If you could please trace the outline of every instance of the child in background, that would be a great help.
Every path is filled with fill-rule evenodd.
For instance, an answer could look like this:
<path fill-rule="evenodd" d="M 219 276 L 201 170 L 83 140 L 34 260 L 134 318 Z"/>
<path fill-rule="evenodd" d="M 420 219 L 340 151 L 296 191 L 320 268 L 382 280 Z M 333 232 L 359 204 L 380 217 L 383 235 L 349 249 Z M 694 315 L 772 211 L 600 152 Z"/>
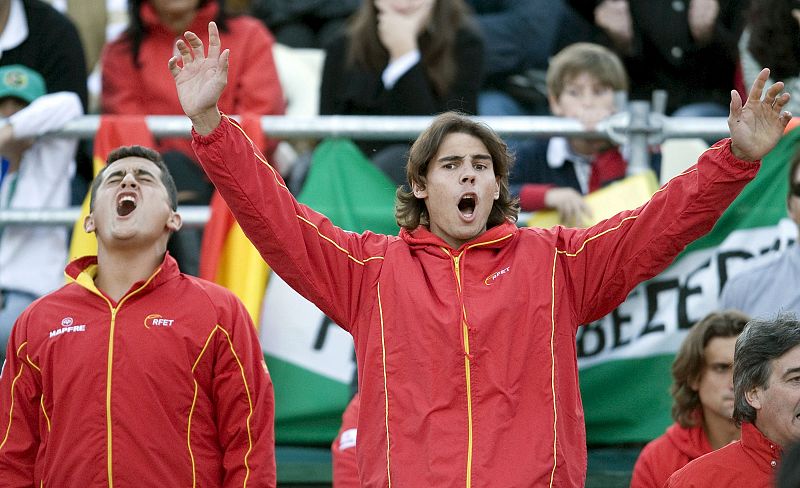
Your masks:
<path fill-rule="evenodd" d="M 22 65 L 10 65 L 0 68 L 0 146 L 3 164 L 0 170 L 0 208 L 28 209 L 65 208 L 70 204 L 70 183 L 74 175 L 77 140 L 51 137 L 36 138 L 44 133 L 60 129 L 69 121 L 84 114 L 78 94 L 71 92 L 47 93 L 44 79 L 39 73 Z M 63 270 L 67 260 L 68 232 L 64 226 L 15 226 L 0 227 L 0 357 L 4 358 L 5 345 L 17 316 L 36 298 L 57 288 L 64 283 Z"/>
<path fill-rule="evenodd" d="M 626 175 L 627 162 L 616 145 L 606 140 L 597 139 L 553 137 L 549 139 L 533 139 L 520 144 L 517 154 L 517 163 L 510 177 L 511 190 L 519 196 L 522 210 L 531 211 L 547 208 L 557 210 L 563 223 L 575 226 L 592 215 L 583 198 L 584 195 Z M 628 90 L 628 80 L 623 64 L 617 55 L 603 46 L 587 43 L 576 43 L 565 48 L 551 59 L 547 74 L 547 85 L 550 110 L 556 116 L 578 119 L 587 129 L 593 129 L 597 123 L 615 112 L 615 92 Z"/>

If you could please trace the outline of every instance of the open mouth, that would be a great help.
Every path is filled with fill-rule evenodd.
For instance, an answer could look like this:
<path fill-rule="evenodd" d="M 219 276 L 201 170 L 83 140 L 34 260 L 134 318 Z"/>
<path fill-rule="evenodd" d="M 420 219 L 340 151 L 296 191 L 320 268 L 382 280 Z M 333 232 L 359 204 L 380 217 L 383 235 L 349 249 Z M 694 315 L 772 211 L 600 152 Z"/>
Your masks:
<path fill-rule="evenodd" d="M 471 217 L 474 213 L 476 206 L 476 196 L 472 194 L 466 194 L 461 197 L 458 204 L 459 211 L 466 217 Z"/>
<path fill-rule="evenodd" d="M 136 206 L 136 200 L 134 196 L 129 194 L 119 196 L 117 203 L 117 215 L 123 217 L 128 215 L 135 210 Z"/>

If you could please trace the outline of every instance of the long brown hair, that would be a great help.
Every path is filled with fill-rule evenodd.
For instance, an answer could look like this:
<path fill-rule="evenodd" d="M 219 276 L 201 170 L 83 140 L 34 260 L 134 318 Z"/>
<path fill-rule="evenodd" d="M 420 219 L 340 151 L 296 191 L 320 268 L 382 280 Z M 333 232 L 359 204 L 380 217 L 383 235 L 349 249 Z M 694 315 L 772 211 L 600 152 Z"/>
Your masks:
<path fill-rule="evenodd" d="M 422 63 L 436 93 L 441 96 L 448 92 L 456 76 L 455 48 L 457 31 L 470 20 L 467 15 L 468 9 L 463 0 L 435 0 L 428 26 L 418 37 Z M 350 66 L 359 65 L 379 74 L 386 66 L 389 60 L 388 52 L 379 39 L 377 27 L 377 10 L 373 0 L 364 0 L 359 9 L 352 17 L 348 29 L 349 44 L 347 61 Z"/>
<path fill-rule="evenodd" d="M 738 336 L 743 330 L 749 319 L 747 315 L 734 310 L 726 310 L 709 314 L 692 327 L 680 347 L 672 366 L 673 383 L 671 391 L 674 400 L 672 408 L 672 418 L 683 427 L 693 427 L 697 421 L 696 412 L 700 405 L 700 399 L 697 391 L 693 389 L 691 385 L 700 379 L 706 366 L 704 353 L 704 349 L 713 338 L 720 337 L 725 338 Z"/>
<path fill-rule="evenodd" d="M 474 121 L 462 114 L 454 112 L 447 112 L 437 116 L 430 125 L 416 140 L 410 149 L 406 169 L 408 185 L 397 188 L 395 215 L 398 226 L 412 230 L 421 224 L 430 225 L 425 201 L 416 197 L 413 192 L 414 183 L 421 187 L 426 187 L 426 176 L 429 164 L 438 151 L 442 142 L 447 135 L 453 133 L 464 133 L 475 137 L 482 141 L 492 158 L 493 168 L 499 187 L 499 198 L 495 200 L 487 222 L 487 229 L 508 221 L 516 221 L 519 213 L 519 203 L 511 194 L 508 181 L 509 173 L 514 161 L 513 156 L 509 153 L 506 143 L 487 125 Z"/>

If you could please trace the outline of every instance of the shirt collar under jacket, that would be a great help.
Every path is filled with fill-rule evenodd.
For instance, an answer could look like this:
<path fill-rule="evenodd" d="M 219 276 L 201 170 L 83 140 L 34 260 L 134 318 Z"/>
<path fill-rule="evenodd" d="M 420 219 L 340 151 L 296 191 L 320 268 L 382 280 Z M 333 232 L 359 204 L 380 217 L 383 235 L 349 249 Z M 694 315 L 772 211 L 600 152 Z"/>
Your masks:
<path fill-rule="evenodd" d="M 93 292 L 100 291 L 94 286 L 93 281 L 97 271 L 97 256 L 85 256 L 76 259 L 69 263 L 65 270 L 65 275 L 79 285 Z M 176 261 L 167 252 L 162 263 L 153 273 L 148 279 L 134 283 L 125 295 L 128 295 L 131 291 L 139 289 L 147 281 L 147 285 L 140 291 L 145 292 L 156 288 L 166 281 L 179 275 L 180 271 Z"/>

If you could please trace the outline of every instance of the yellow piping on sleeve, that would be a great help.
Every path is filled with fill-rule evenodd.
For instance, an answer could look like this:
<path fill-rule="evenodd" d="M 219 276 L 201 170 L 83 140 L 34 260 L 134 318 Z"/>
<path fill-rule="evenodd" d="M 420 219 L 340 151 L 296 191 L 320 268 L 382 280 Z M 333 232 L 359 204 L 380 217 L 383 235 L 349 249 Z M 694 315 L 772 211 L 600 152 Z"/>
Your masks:
<path fill-rule="evenodd" d="M 391 488 L 390 450 L 389 421 L 388 380 L 387 382 L 386 359 L 385 332 L 384 327 L 384 321 L 380 289 L 380 282 L 377 285 L 377 295 L 381 328 L 382 363 L 383 370 L 385 407 L 386 450 L 386 464 L 388 484 L 388 488 Z"/>

